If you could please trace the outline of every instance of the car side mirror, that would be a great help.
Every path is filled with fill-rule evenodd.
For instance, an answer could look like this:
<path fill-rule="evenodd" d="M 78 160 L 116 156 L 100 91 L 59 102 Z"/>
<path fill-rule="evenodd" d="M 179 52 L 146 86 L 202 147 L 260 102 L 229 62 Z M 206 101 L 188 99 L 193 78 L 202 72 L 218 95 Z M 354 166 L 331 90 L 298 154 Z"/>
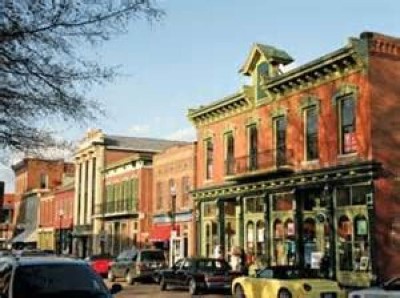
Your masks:
<path fill-rule="evenodd" d="M 116 294 L 122 291 L 123 289 L 124 288 L 120 285 L 122 284 L 116 283 L 114 284 L 113 284 L 110 290 L 109 290 L 112 295 Z M 1 295 L 0 297 L 1 298 Z"/>

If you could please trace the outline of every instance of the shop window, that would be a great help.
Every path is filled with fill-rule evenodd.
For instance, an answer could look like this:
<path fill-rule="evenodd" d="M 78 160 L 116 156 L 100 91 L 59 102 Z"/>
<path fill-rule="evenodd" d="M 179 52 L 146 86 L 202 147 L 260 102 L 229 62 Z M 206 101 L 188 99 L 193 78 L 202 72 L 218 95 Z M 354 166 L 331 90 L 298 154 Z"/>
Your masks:
<path fill-rule="evenodd" d="M 295 226 L 293 220 L 289 219 L 283 224 L 280 219 L 275 219 L 273 227 L 274 231 L 273 232 L 274 239 L 273 240 L 273 260 L 276 265 L 293 265 L 295 260 L 296 251 L 295 240 Z"/>
<path fill-rule="evenodd" d="M 235 216 L 236 214 L 236 207 L 235 203 L 231 202 L 225 202 L 224 205 L 224 214 L 228 216 Z"/>
<path fill-rule="evenodd" d="M 227 221 L 225 225 L 225 247 L 227 252 L 230 252 L 233 246 L 235 238 L 236 233 L 235 226 L 235 221 Z"/>
<path fill-rule="evenodd" d="M 304 256 L 305 264 L 306 268 L 311 268 L 311 259 L 312 253 L 316 251 L 317 250 L 316 243 L 316 223 L 314 219 L 312 218 L 306 218 L 304 221 L 303 228 L 304 250 Z"/>
<path fill-rule="evenodd" d="M 255 253 L 257 256 L 262 255 L 264 254 L 265 250 L 264 237 L 265 225 L 263 221 L 258 221 L 256 225 L 256 249 Z"/>
<path fill-rule="evenodd" d="M 346 215 L 339 218 L 338 226 L 339 246 L 339 266 L 340 270 L 353 270 L 353 256 L 352 233 L 352 224 L 350 219 Z"/>
<path fill-rule="evenodd" d="M 206 224 L 205 228 L 206 234 L 206 256 L 211 256 L 212 252 L 211 247 L 212 249 L 211 232 L 211 228 L 210 224 Z"/>
<path fill-rule="evenodd" d="M 389 235 L 390 243 L 392 247 L 398 250 L 400 250 L 400 218 L 394 218 L 391 223 L 389 231 Z"/>
<path fill-rule="evenodd" d="M 204 203 L 204 217 L 215 217 L 216 215 L 216 205 L 213 203 Z"/>
<path fill-rule="evenodd" d="M 318 118 L 317 109 L 315 105 L 304 110 L 305 130 L 305 159 L 308 161 L 318 159 Z"/>
<path fill-rule="evenodd" d="M 364 205 L 368 202 L 366 202 L 367 196 L 371 191 L 371 186 L 367 185 L 352 185 L 350 186 L 342 186 L 337 188 L 336 195 L 336 203 L 338 207 L 344 206 L 359 205 Z"/>
<path fill-rule="evenodd" d="M 258 162 L 257 158 L 258 152 L 258 132 L 256 124 L 251 124 L 248 129 L 249 133 L 249 170 L 252 171 L 257 169 L 258 167 Z"/>
<path fill-rule="evenodd" d="M 289 211 L 293 210 L 294 206 L 293 201 L 294 198 L 292 194 L 290 193 L 284 193 L 282 194 L 275 194 L 273 197 L 273 203 L 272 205 L 273 211 Z"/>
<path fill-rule="evenodd" d="M 254 249 L 254 223 L 251 221 L 250 220 L 247 224 L 247 237 L 246 244 L 247 250 L 248 252 L 252 252 Z"/>
<path fill-rule="evenodd" d="M 213 159 L 214 151 L 213 144 L 211 139 L 208 139 L 206 142 L 206 179 L 212 179 L 213 177 Z"/>
<path fill-rule="evenodd" d="M 263 199 L 262 197 L 259 197 L 255 198 L 247 198 L 246 201 L 246 212 L 251 213 L 260 213 L 264 212 L 264 204 Z"/>
<path fill-rule="evenodd" d="M 230 132 L 225 135 L 225 142 L 226 150 L 225 148 L 226 153 L 225 162 L 225 175 L 230 175 L 234 174 L 234 138 L 232 133 Z"/>
<path fill-rule="evenodd" d="M 351 95 L 338 99 L 339 107 L 339 117 L 340 149 L 340 154 L 346 154 L 356 152 L 356 128 L 355 105 L 355 101 L 352 95 Z"/>
<path fill-rule="evenodd" d="M 368 222 L 366 217 L 362 215 L 357 215 L 354 219 L 354 264 L 354 269 L 360 271 L 364 271 L 368 270 L 369 260 L 369 252 L 368 229 Z"/>

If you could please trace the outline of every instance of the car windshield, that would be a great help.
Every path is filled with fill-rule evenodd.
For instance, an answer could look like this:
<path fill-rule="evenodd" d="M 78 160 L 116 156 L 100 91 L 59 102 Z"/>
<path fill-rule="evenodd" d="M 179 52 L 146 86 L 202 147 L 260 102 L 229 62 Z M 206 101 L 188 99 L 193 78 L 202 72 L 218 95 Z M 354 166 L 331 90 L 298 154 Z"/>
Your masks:
<path fill-rule="evenodd" d="M 142 251 L 141 254 L 142 261 L 165 261 L 165 257 L 163 251 Z"/>
<path fill-rule="evenodd" d="M 28 297 L 33 298 L 62 298 L 71 297 L 78 298 L 82 297 L 89 298 L 108 298 L 108 291 L 103 282 L 88 266 L 76 264 L 45 264 L 35 265 L 17 266 L 13 286 L 14 298 L 24 298 Z"/>
<path fill-rule="evenodd" d="M 197 263 L 197 268 L 201 270 L 207 270 L 205 271 L 214 270 L 230 270 L 230 268 L 229 264 L 224 261 L 220 260 L 212 259 L 206 259 L 202 260 L 199 260 Z"/>
<path fill-rule="evenodd" d="M 281 267 L 277 267 L 265 268 L 257 272 L 257 277 L 262 278 L 288 279 L 309 278 L 317 278 L 319 273 L 315 270 L 307 269 L 309 270 L 302 270 L 298 268 L 294 267 Z"/>

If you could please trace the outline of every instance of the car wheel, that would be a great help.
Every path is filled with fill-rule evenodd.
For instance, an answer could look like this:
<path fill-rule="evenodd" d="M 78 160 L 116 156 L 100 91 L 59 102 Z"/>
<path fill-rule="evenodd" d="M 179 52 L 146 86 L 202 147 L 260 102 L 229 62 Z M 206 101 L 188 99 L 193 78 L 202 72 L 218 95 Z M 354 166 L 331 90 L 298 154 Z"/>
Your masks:
<path fill-rule="evenodd" d="M 109 270 L 107 276 L 108 281 L 113 282 L 115 281 L 115 277 L 112 271 L 113 270 Z"/>
<path fill-rule="evenodd" d="M 278 298 L 292 298 L 292 295 L 289 290 L 284 288 L 285 289 L 280 289 L 278 293 Z"/>
<path fill-rule="evenodd" d="M 166 291 L 167 289 L 167 282 L 166 284 L 165 280 L 163 276 L 160 281 L 160 290 L 162 291 Z"/>
<path fill-rule="evenodd" d="M 126 275 L 125 279 L 127 284 L 130 285 L 132 285 L 134 282 L 134 278 L 131 272 L 129 271 Z"/>
<path fill-rule="evenodd" d="M 196 295 L 198 292 L 198 287 L 196 281 L 192 278 L 191 280 L 190 278 L 189 285 L 189 293 L 192 295 Z"/>
<path fill-rule="evenodd" d="M 236 285 L 234 289 L 234 293 L 233 293 L 235 298 L 246 298 L 243 287 L 239 284 L 237 285 Z"/>

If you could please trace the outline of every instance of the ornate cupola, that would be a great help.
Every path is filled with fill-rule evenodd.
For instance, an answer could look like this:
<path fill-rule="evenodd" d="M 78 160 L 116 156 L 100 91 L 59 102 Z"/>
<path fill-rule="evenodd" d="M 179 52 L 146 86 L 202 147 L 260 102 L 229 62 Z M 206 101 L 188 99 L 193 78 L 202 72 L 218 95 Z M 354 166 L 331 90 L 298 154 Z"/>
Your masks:
<path fill-rule="evenodd" d="M 260 87 L 271 79 L 281 74 L 281 67 L 290 63 L 295 60 L 290 56 L 283 50 L 278 49 L 272 46 L 255 43 L 252 47 L 249 55 L 244 64 L 241 68 L 239 72 L 247 76 L 251 76 L 252 80 L 252 83 L 256 90 L 255 94 L 257 100 L 259 100 L 266 96 L 265 92 Z"/>

